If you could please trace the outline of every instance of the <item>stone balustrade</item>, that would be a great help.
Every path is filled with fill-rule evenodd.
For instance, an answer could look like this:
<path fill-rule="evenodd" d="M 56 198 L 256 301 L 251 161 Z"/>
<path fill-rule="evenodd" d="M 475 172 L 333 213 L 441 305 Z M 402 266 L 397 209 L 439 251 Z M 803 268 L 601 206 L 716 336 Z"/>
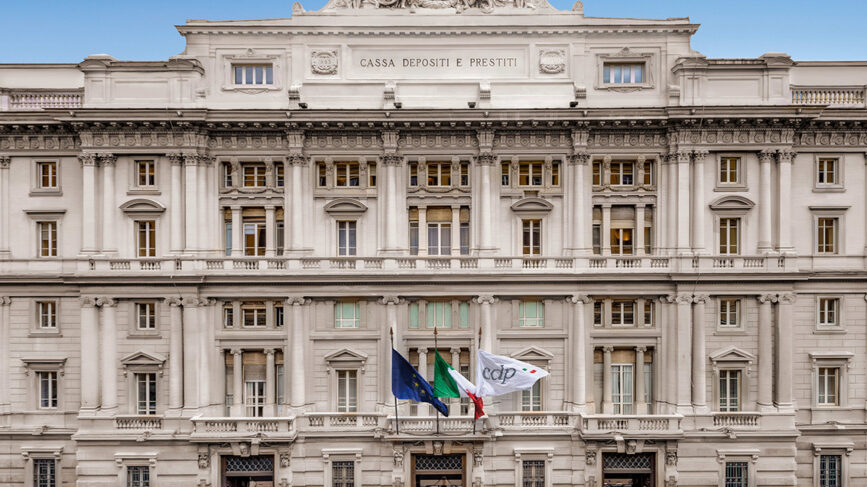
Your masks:
<path fill-rule="evenodd" d="M 620 415 L 608 414 L 594 415 L 583 415 L 580 422 L 581 434 L 586 437 L 606 437 L 616 434 L 634 436 L 653 436 L 657 437 L 670 436 L 678 436 L 682 434 L 681 423 L 683 416 L 679 415 Z"/>
<path fill-rule="evenodd" d="M 307 424 L 299 427 L 311 432 L 316 431 L 334 431 L 338 430 L 357 431 L 373 431 L 383 426 L 385 415 L 379 414 L 355 413 L 308 413 L 304 415 Z"/>
<path fill-rule="evenodd" d="M 143 415 L 119 415 L 114 417 L 114 426 L 116 430 L 133 431 L 145 431 L 158 430 L 162 429 L 163 418 L 159 416 Z"/>
<path fill-rule="evenodd" d="M 713 427 L 739 428 L 759 428 L 760 424 L 761 414 L 757 412 L 716 412 L 712 414 Z"/>
<path fill-rule="evenodd" d="M 502 412 L 495 415 L 497 426 L 505 431 L 514 430 L 524 431 L 537 430 L 551 430 L 566 431 L 576 426 L 576 415 L 568 412 Z"/>
<path fill-rule="evenodd" d="M 83 97 L 83 89 L 75 90 L 37 90 L 9 90 L 8 92 L 0 94 L 5 99 L 0 105 L 0 111 L 34 111 L 50 109 L 73 109 L 82 107 Z"/>
<path fill-rule="evenodd" d="M 191 435 L 191 440 L 210 441 L 217 439 L 245 438 L 258 436 L 264 438 L 289 440 L 294 438 L 296 434 L 294 417 L 227 417 L 213 418 L 195 417 L 191 419 L 193 426 L 193 431 Z"/>
<path fill-rule="evenodd" d="M 867 86 L 791 86 L 792 96 L 792 104 L 797 105 L 823 105 L 853 108 L 864 108 L 867 90 Z"/>

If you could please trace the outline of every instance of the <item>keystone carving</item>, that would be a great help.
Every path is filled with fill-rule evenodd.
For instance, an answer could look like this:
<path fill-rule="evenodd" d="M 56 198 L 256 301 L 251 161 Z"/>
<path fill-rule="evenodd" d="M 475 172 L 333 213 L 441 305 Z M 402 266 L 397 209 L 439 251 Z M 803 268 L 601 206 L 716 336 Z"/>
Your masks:
<path fill-rule="evenodd" d="M 209 468 L 210 464 L 210 455 L 206 452 L 198 452 L 198 465 L 199 469 L 205 469 Z"/>

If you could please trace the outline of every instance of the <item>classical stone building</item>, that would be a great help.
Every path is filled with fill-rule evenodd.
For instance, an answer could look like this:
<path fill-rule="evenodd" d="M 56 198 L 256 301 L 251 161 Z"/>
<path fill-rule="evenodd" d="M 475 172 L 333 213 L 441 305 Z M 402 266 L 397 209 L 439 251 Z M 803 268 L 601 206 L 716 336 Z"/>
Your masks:
<path fill-rule="evenodd" d="M 78 64 L 0 65 L 0 486 L 431 486 L 834 487 L 867 485 L 867 359 L 867 169 L 866 62 L 798 62 L 779 52 L 750 59 L 708 59 L 689 47 L 698 26 L 683 18 L 648 20 L 585 17 L 579 1 L 571 11 L 556 11 L 541 0 L 334 0 L 320 11 L 306 12 L 296 3 L 290 19 L 188 22 L 178 28 L 188 47 L 167 61 L 138 62 L 94 54 Z M 435 351 L 471 378 L 478 347 L 544 367 L 551 375 L 525 393 L 486 399 L 488 416 L 474 423 L 467 403 L 450 399 L 451 416 L 437 419 L 428 406 L 401 402 L 396 416 L 389 378 L 391 343 L 430 378 Z"/>

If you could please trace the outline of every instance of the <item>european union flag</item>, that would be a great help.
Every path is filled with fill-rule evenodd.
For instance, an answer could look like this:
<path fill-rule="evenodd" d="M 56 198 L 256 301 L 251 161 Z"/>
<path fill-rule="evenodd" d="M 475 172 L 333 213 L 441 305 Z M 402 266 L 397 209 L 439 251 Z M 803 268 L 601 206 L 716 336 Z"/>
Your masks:
<path fill-rule="evenodd" d="M 431 386 L 403 356 L 393 349 L 392 352 L 392 387 L 393 395 L 399 399 L 407 399 L 418 402 L 423 402 L 432 404 L 440 413 L 447 417 L 448 413 L 447 407 L 435 397 Z"/>

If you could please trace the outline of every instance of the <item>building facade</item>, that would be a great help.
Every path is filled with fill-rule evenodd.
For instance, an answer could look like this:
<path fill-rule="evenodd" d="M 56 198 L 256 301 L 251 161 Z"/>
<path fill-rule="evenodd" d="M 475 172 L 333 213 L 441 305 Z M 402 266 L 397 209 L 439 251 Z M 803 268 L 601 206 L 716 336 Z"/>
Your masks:
<path fill-rule="evenodd" d="M 0 486 L 405 486 L 853 487 L 867 484 L 867 157 L 866 62 L 798 62 L 779 52 L 752 59 L 708 59 L 689 47 L 698 26 L 683 18 L 651 20 L 584 17 L 582 4 L 559 12 L 541 0 L 334 0 L 320 11 L 307 12 L 297 3 L 290 19 L 188 22 L 177 28 L 188 44 L 184 52 L 165 61 L 141 62 L 94 54 L 78 64 L 0 65 Z M 427 404 L 396 403 L 389 389 L 392 345 L 430 378 L 436 352 L 471 379 L 477 348 L 517 358 L 551 372 L 536 387 L 520 394 L 485 399 L 487 416 L 474 422 L 467 401 L 449 400 L 450 416 L 437 418 Z"/>

